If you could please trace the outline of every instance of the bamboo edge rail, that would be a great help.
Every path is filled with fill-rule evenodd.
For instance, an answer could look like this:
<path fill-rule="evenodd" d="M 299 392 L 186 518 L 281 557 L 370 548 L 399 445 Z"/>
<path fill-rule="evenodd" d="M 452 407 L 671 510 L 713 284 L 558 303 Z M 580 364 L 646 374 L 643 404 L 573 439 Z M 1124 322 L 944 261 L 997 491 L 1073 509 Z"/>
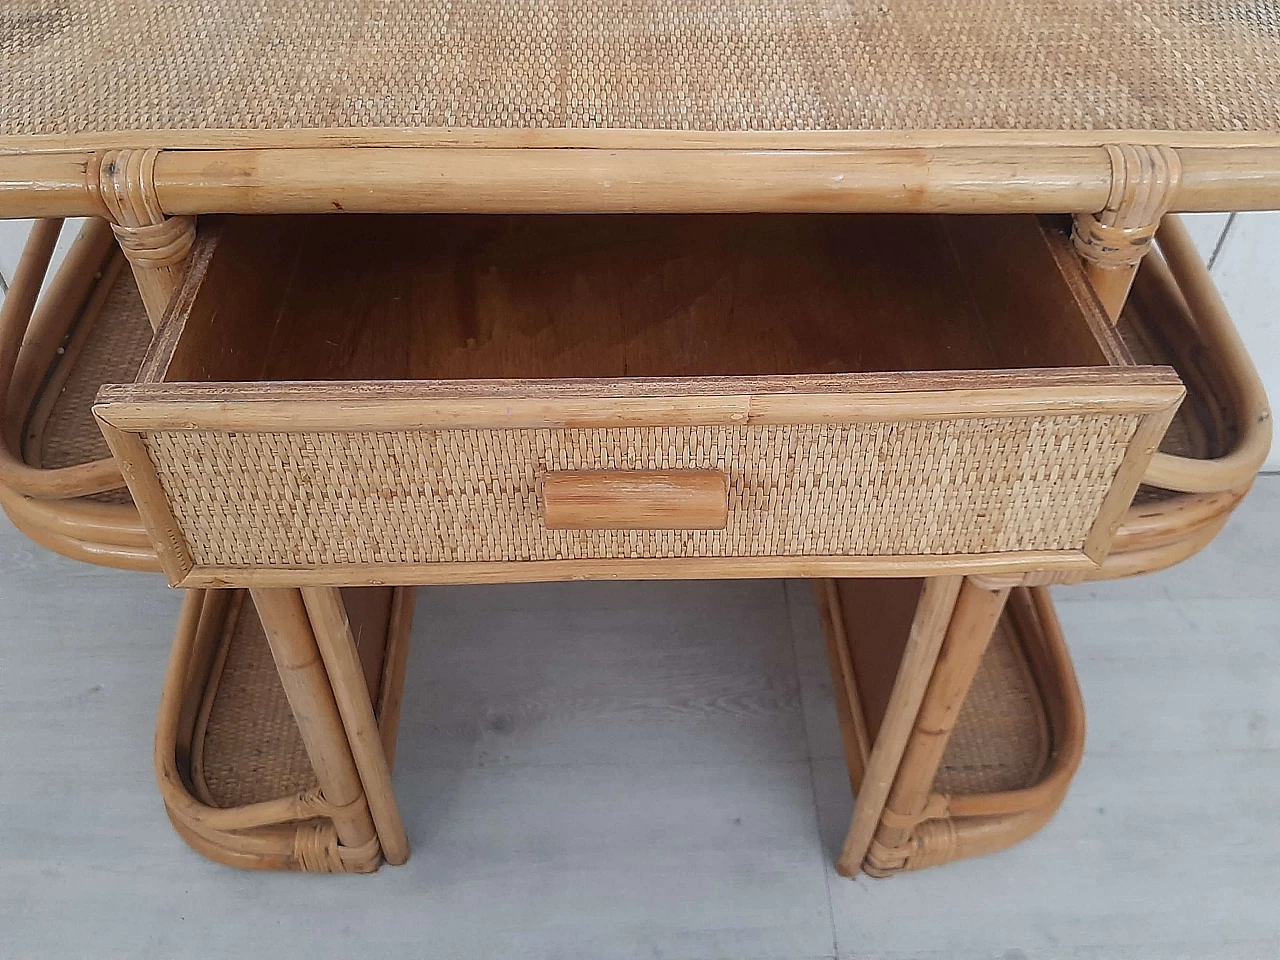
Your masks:
<path fill-rule="evenodd" d="M 1112 194 L 1114 145 L 891 146 L 833 149 L 782 148 L 780 139 L 747 149 L 730 147 L 732 139 L 716 140 L 716 148 L 636 146 L 647 141 L 622 137 L 618 148 L 518 146 L 351 146 L 226 149 L 145 149 L 154 156 L 129 174 L 152 178 L 140 184 L 150 202 L 141 207 L 152 219 L 208 213 L 329 212 L 509 212 L 558 211 L 815 212 L 1095 213 L 1105 209 Z M 0 154 L 0 217 L 112 216 L 98 174 L 109 151 L 35 149 Z M 1160 147 L 1177 157 L 1181 174 L 1168 209 L 1187 211 L 1231 211 L 1280 207 L 1280 143 L 1260 145 Z M 173 227 L 169 241 L 177 243 L 181 232 Z M 1162 139 L 1135 133 L 1141 141 Z"/>

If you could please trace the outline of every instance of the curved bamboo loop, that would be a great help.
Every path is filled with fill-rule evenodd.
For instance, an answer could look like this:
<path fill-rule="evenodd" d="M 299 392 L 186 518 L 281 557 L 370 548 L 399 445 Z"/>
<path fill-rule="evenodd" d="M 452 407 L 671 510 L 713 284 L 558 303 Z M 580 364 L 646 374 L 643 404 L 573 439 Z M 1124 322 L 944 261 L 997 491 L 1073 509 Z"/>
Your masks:
<path fill-rule="evenodd" d="M 0 504 L 10 516 L 60 535 L 110 545 L 144 548 L 152 548 L 152 543 L 142 524 L 137 510 L 129 504 L 100 503 L 88 500 L 46 501 L 22 496 L 0 485 Z"/>
<path fill-rule="evenodd" d="M 877 842 L 869 851 L 865 872 L 875 877 L 886 877 L 901 871 L 913 871 L 1003 849 L 1026 838 L 1044 826 L 1062 804 L 1083 755 L 1085 736 L 1084 706 L 1074 670 L 1048 590 L 1043 587 L 1014 590 L 1009 598 L 1010 612 L 1025 624 L 1024 629 L 1041 634 L 1034 672 L 1049 716 L 1054 744 L 1049 764 L 1036 786 L 1020 790 L 968 795 L 928 795 L 917 815 L 893 817 L 887 807 L 882 819 L 889 840 L 898 839 L 896 847 Z"/>
<path fill-rule="evenodd" d="M 1200 526 L 1193 527 L 1164 543 L 1155 546 L 1126 550 L 1113 551 L 1101 568 L 1088 576 L 1088 580 L 1104 580 L 1125 578 L 1161 571 L 1177 564 L 1195 555 L 1212 541 L 1225 525 L 1231 513 L 1229 509 L 1219 516 L 1206 521 Z"/>
<path fill-rule="evenodd" d="M 12 449 L 21 450 L 25 442 L 23 418 L 29 419 L 48 375 L 79 315 L 90 312 L 96 317 L 106 299 L 113 273 L 123 266 L 123 256 L 115 251 L 116 246 L 108 222 L 94 217 L 81 228 L 57 271 L 45 284 L 21 341 L 6 401 L 10 415 L 5 425 L 7 441 Z"/>
<path fill-rule="evenodd" d="M 82 540 L 64 535 L 30 523 L 19 514 L 11 513 L 6 507 L 6 512 L 16 528 L 35 543 L 51 551 L 72 559 L 101 566 L 145 572 L 161 572 L 160 563 L 153 548 L 111 544 L 88 540 Z"/>
<path fill-rule="evenodd" d="M 190 792 L 178 766 L 179 736 L 184 714 L 183 701 L 191 679 L 196 650 L 217 639 L 207 634 L 218 629 L 217 619 L 203 616 L 213 591 L 193 590 L 185 592 L 174 643 L 167 667 L 158 713 L 153 758 L 157 782 L 172 824 L 185 841 L 207 857 L 235 867 L 265 869 L 303 869 L 322 872 L 372 872 L 381 860 L 376 838 L 351 847 L 341 844 L 330 817 L 360 818 L 364 797 L 340 807 L 327 803 L 317 789 L 291 796 L 229 809 L 212 807 L 197 800 Z"/>
<path fill-rule="evenodd" d="M 1233 451 L 1214 460 L 1197 460 L 1156 452 L 1143 478 L 1146 484 L 1185 493 L 1215 493 L 1228 491 L 1251 482 L 1269 453 L 1271 442 L 1271 413 L 1263 385 L 1245 347 L 1180 218 L 1173 216 L 1165 217 L 1157 236 L 1160 247 L 1209 351 L 1234 375 L 1227 379 L 1241 432 Z"/>
<path fill-rule="evenodd" d="M 25 496 L 60 500 L 123 489 L 125 481 L 115 460 L 111 458 L 55 469 L 41 469 L 28 465 L 12 446 L 13 419 L 21 420 L 24 412 L 10 408 L 10 397 L 24 337 L 32 320 L 36 304 L 63 222 L 54 218 L 36 222 L 25 246 L 13 283 L 0 308 L 0 405 L 0 423 L 4 424 L 0 439 L 0 483 Z"/>

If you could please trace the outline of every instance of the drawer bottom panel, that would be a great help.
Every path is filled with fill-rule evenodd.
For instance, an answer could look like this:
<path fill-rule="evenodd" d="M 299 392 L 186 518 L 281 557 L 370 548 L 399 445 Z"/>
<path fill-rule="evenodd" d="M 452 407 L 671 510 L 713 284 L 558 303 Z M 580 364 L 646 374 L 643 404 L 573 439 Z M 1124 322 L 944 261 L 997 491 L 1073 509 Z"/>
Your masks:
<path fill-rule="evenodd" d="M 182 430 L 142 433 L 143 442 L 195 566 L 317 568 L 330 565 L 662 558 L 953 555 L 1082 550 L 1143 415 L 1093 413 L 846 424 L 571 428 L 408 430 L 381 432 L 237 432 Z M 723 530 L 547 530 L 542 521 L 539 485 L 548 470 L 720 470 L 728 476 L 728 524 Z"/>

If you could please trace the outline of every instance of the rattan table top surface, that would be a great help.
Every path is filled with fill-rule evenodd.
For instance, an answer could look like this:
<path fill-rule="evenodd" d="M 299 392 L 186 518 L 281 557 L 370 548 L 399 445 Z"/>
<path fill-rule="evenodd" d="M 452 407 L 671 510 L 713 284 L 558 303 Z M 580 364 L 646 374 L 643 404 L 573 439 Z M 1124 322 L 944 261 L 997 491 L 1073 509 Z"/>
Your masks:
<path fill-rule="evenodd" d="M 294 0 L 5 0 L 0 6 L 0 53 L 5 85 L 0 101 L 0 138 L 147 131 L 235 130 L 242 131 L 541 128 L 572 130 L 611 128 L 687 131 L 1158 131 L 1255 134 L 1280 132 L 1280 2 L 1273 0 Z"/>

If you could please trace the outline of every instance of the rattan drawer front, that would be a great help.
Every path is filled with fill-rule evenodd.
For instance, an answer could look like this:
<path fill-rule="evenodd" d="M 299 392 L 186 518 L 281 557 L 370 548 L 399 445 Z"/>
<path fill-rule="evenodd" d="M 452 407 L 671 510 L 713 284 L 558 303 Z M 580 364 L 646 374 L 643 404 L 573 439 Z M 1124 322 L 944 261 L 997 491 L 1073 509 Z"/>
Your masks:
<path fill-rule="evenodd" d="M 198 567 L 246 568 L 676 558 L 945 556 L 1082 550 L 1143 416 L 1133 413 L 838 424 L 304 433 L 152 432 L 142 438 L 193 563 Z M 724 530 L 548 530 L 541 519 L 540 480 L 549 470 L 715 470 L 729 477 L 729 520 Z"/>

